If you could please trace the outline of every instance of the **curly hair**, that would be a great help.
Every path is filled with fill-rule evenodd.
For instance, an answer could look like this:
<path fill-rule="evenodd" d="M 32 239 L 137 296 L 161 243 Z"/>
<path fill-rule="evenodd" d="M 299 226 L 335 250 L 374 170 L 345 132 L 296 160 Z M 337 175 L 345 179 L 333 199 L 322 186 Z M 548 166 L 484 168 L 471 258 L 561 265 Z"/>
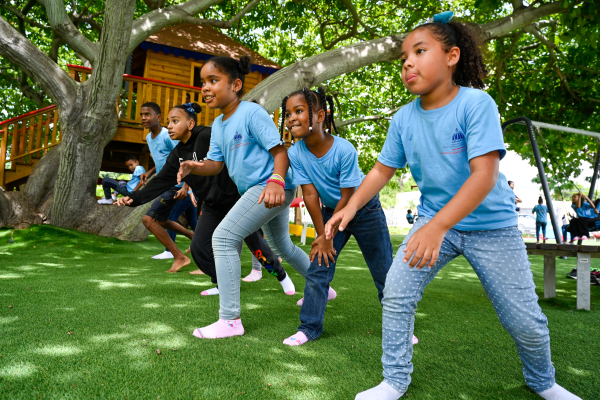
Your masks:
<path fill-rule="evenodd" d="M 282 108 L 280 130 L 281 139 L 283 142 L 284 127 L 286 116 L 286 103 L 289 98 L 296 95 L 303 95 L 308 106 L 309 120 L 309 126 L 312 126 L 313 112 L 317 112 L 322 109 L 325 113 L 325 117 L 324 124 L 326 133 L 331 133 L 332 127 L 337 135 L 339 135 L 334 120 L 334 115 L 335 111 L 333 99 L 332 95 L 326 95 L 325 91 L 322 87 L 318 87 L 316 92 L 306 87 L 301 90 L 299 90 L 283 98 L 282 103 Z"/>
<path fill-rule="evenodd" d="M 464 23 L 456 21 L 451 21 L 447 23 L 434 22 L 423 24 L 414 29 L 428 29 L 437 41 L 441 44 L 444 51 L 449 52 L 451 48 L 457 46 L 460 50 L 460 58 L 455 68 L 453 75 L 453 79 L 456 84 L 462 86 L 469 86 L 479 89 L 484 89 L 483 79 L 488 76 L 488 72 L 484 63 L 479 41 L 471 28 Z"/>

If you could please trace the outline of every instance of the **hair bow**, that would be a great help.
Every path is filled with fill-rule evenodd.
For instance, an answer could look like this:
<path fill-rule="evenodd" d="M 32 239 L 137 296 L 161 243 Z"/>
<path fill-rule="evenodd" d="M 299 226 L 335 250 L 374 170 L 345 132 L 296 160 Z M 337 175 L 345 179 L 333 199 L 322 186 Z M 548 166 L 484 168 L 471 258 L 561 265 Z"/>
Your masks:
<path fill-rule="evenodd" d="M 186 103 L 182 105 L 185 107 L 186 107 L 186 111 L 191 114 L 196 114 L 196 113 L 192 105 L 192 103 Z"/>
<path fill-rule="evenodd" d="M 433 22 L 436 23 L 446 24 L 447 23 L 452 19 L 454 15 L 452 11 L 445 11 L 434 15 L 432 19 Z"/>

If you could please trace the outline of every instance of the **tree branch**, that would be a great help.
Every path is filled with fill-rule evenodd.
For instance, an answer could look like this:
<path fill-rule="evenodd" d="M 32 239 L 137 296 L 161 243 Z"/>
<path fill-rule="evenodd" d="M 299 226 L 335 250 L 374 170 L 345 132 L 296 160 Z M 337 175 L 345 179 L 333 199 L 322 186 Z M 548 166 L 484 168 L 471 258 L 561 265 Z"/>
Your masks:
<path fill-rule="evenodd" d="M 403 106 L 400 106 L 386 112 L 378 115 L 366 116 L 350 119 L 342 121 L 336 121 L 335 123 L 338 128 L 342 129 L 350 125 L 364 122 L 377 121 L 390 118 L 390 115 L 398 111 Z"/>
<path fill-rule="evenodd" d="M 31 26 L 46 29 L 50 28 L 50 26 L 45 25 L 35 21 L 29 18 L 20 11 L 17 9 L 9 5 L 4 3 L 0 3 L 0 8 L 4 9 L 12 13 L 19 18 L 26 22 Z"/>
<path fill-rule="evenodd" d="M 215 27 L 226 29 L 231 29 L 236 22 L 237 22 L 246 14 L 258 4 L 262 0 L 252 0 L 248 5 L 233 17 L 227 21 L 207 19 L 197 18 L 189 16 L 184 18 L 182 22 L 188 23 L 196 25 Z"/>
<path fill-rule="evenodd" d="M 189 0 L 183 3 L 155 10 L 137 19 L 133 22 L 128 51 L 130 53 L 149 36 L 157 32 L 166 27 L 183 23 L 186 18 L 192 17 L 216 4 L 224 0 Z"/>
<path fill-rule="evenodd" d="M 561 8 L 561 2 L 557 1 L 542 5 L 536 8 L 528 7 L 521 9 L 506 17 L 484 24 L 476 25 L 479 30 L 480 36 L 483 41 L 487 41 L 505 36 L 514 31 L 520 28 L 530 25 L 541 18 L 551 15 L 567 12 L 570 8 Z M 580 0 L 577 4 L 581 2 Z"/>
<path fill-rule="evenodd" d="M 77 28 L 70 19 L 65 9 L 63 1 L 57 0 L 39 0 L 45 7 L 52 30 L 57 34 L 75 51 L 82 55 L 93 63 L 96 59 L 98 54 L 98 46 L 85 37 Z"/>
<path fill-rule="evenodd" d="M 322 35 L 323 45 L 325 49 L 329 50 L 338 43 L 342 41 L 356 36 L 358 32 L 358 26 L 360 22 L 360 18 L 359 17 L 356 9 L 353 4 L 351 0 L 342 0 L 345 5 L 350 12 L 352 16 L 353 20 L 353 24 L 348 32 L 340 36 L 328 44 L 324 44 L 324 35 Z"/>
<path fill-rule="evenodd" d="M 19 68 L 34 80 L 39 83 L 43 91 L 52 98 L 59 108 L 68 106 L 70 102 L 69 94 L 74 93 L 77 89 L 77 84 L 53 61 L 8 23 L 4 18 L 0 18 L 0 55 L 8 60 Z"/>

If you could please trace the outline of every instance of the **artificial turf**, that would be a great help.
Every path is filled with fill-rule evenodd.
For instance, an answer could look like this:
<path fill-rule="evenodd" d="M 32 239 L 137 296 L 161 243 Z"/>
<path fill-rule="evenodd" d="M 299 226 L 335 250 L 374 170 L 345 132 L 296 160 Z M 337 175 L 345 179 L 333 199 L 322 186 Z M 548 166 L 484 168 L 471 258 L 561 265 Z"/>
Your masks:
<path fill-rule="evenodd" d="M 199 292 L 212 286 L 206 276 L 189 275 L 195 264 L 176 274 L 164 274 L 171 261 L 149 259 L 164 249 L 153 236 L 143 243 L 130 243 L 44 225 L 14 232 L 14 243 L 9 243 L 12 231 L 0 228 L 0 398 L 5 399 L 333 399 L 353 399 L 356 393 L 381 382 L 381 310 L 372 280 L 356 243 L 352 239 L 341 254 L 333 285 L 339 296 L 327 306 L 325 331 L 319 340 L 294 348 L 282 345 L 282 340 L 297 331 L 299 310 L 295 303 L 301 297 L 304 285 L 301 277 L 285 264 L 296 287 L 296 296 L 286 296 L 275 279 L 265 273 L 258 283 L 241 283 L 242 317 L 246 335 L 222 340 L 199 340 L 191 335 L 193 329 L 215 322 L 218 314 L 218 296 L 202 297 Z M 472 269 L 462 257 L 451 262 L 427 288 L 417 311 L 415 333 L 421 342 L 415 346 L 413 380 L 406 397 L 410 399 L 538 399 L 525 385 L 514 343 L 501 326 Z M 576 311 L 576 281 L 563 278 L 575 266 L 575 260 L 557 260 L 557 298 L 539 301 L 549 320 L 553 357 L 558 383 L 585 399 L 599 399 L 600 342 L 600 287 L 591 287 L 592 311 Z M 539 295 L 543 298 L 542 257 L 530 257 Z M 244 249 L 242 276 L 250 272 L 250 253 Z M 190 242 L 180 236 L 176 241 L 183 250 Z M 393 236 L 395 249 L 403 237 Z"/>

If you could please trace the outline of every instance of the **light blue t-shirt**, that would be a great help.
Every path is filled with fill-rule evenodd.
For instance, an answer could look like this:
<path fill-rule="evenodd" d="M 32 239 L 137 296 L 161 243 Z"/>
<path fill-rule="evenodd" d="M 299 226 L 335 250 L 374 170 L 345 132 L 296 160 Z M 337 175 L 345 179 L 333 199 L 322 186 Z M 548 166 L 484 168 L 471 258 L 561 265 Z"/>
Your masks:
<path fill-rule="evenodd" d="M 213 121 L 209 152 L 207 158 L 214 161 L 224 161 L 230 176 L 238 188 L 238 192 L 242 195 L 250 188 L 257 185 L 266 186 L 267 181 L 273 173 L 274 165 L 274 160 L 269 150 L 280 144 L 280 135 L 272 119 L 263 107 L 254 103 L 242 101 L 235 112 L 224 122 L 222 114 Z M 286 189 L 292 189 L 296 187 L 292 183 L 292 172 L 289 168 L 286 177 Z"/>
<path fill-rule="evenodd" d="M 319 194 L 322 203 L 327 207 L 335 209 L 341 197 L 341 188 L 357 188 L 365 177 L 358 165 L 357 152 L 351 143 L 341 137 L 333 136 L 334 143 L 327 153 L 322 157 L 318 158 L 308 150 L 302 139 L 289 148 L 288 153 L 293 172 L 293 181 L 294 185 L 314 184 Z"/>
<path fill-rule="evenodd" d="M 547 206 L 542 204 L 538 204 L 533 208 L 532 212 L 536 212 L 536 221 L 541 222 L 547 222 L 547 214 L 548 210 Z"/>
<path fill-rule="evenodd" d="M 152 156 L 155 165 L 156 171 L 157 175 L 163 167 L 169 154 L 175 147 L 180 141 L 170 139 L 167 128 L 163 127 L 160 133 L 153 139 L 151 131 L 147 136 L 146 140 Z"/>
<path fill-rule="evenodd" d="M 581 207 L 577 208 L 575 203 L 572 204 L 572 208 L 575 210 L 578 217 L 593 218 L 595 218 L 599 216 L 594 212 L 594 208 L 587 202 L 582 202 L 582 203 Z"/>
<path fill-rule="evenodd" d="M 127 185 L 127 189 L 131 194 L 136 187 L 140 181 L 140 175 L 146 172 L 144 168 L 140 165 L 138 165 L 134 170 L 131 180 L 128 181 L 126 187 Z"/>
<path fill-rule="evenodd" d="M 408 163 L 412 175 L 422 194 L 418 208 L 419 216 L 432 218 L 452 199 L 470 176 L 470 159 L 498 150 L 502 159 L 506 153 L 497 107 L 493 99 L 483 91 L 464 87 L 460 87 L 458 95 L 446 106 L 433 110 L 423 110 L 419 98 L 405 106 L 394 115 L 389 128 L 387 137 L 378 161 L 387 166 L 394 168 L 404 168 Z M 455 229 L 464 231 L 497 229 L 517 225 L 519 215 L 515 212 L 514 195 L 503 174 L 499 173 L 496 185 L 484 200 L 475 210 L 456 225 Z"/>

